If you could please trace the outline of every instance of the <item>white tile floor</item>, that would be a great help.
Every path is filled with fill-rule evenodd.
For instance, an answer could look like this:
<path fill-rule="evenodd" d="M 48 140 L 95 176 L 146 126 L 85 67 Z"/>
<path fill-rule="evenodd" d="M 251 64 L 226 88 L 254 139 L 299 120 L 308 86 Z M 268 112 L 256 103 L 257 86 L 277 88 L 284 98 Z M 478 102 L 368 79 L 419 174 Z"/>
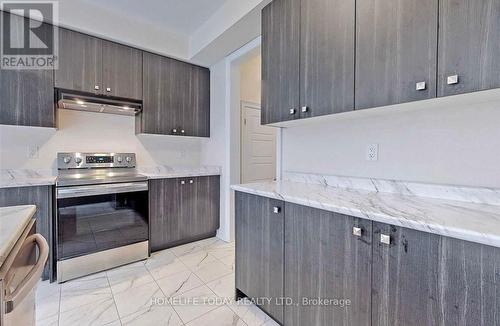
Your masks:
<path fill-rule="evenodd" d="M 43 282 L 39 285 L 37 293 L 37 325 L 42 326 L 54 325 L 65 326 L 136 325 L 140 326 L 183 325 L 195 326 L 254 325 L 262 325 L 269 326 L 277 324 L 258 308 L 246 300 L 234 302 L 234 259 L 235 252 L 234 243 L 228 243 L 212 238 L 155 253 L 148 260 L 121 267 L 61 284 Z M 191 304 L 182 304 L 188 300 Z"/>

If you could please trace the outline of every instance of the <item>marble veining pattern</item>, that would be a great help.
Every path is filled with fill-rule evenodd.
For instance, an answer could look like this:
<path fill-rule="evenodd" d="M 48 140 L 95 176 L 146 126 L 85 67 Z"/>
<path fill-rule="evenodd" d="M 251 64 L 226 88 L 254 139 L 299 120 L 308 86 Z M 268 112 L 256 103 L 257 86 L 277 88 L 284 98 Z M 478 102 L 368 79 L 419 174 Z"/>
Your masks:
<path fill-rule="evenodd" d="M 138 167 L 138 172 L 145 175 L 150 179 L 172 178 L 183 177 L 208 176 L 213 175 L 221 175 L 221 168 L 218 166 L 198 166 L 194 167 L 178 166 L 174 166 L 158 165 L 160 166 L 144 167 Z"/>
<path fill-rule="evenodd" d="M 57 175 L 57 170 L 51 170 L 17 169 L 2 169 L 0 172 L 0 188 L 6 188 L 30 186 L 54 185 L 56 183 Z M 172 166 L 161 165 L 157 166 L 137 167 L 138 172 L 146 176 L 150 179 L 175 178 L 182 177 L 193 177 L 200 176 L 221 175 L 221 168 L 218 166 L 195 166 L 191 167 L 183 166 Z"/>
<path fill-rule="evenodd" d="M 431 184 L 393 180 L 378 179 L 370 178 L 350 177 L 292 172 L 283 172 L 282 181 L 297 182 L 312 184 L 316 184 L 346 189 L 356 189 L 376 192 L 391 193 L 412 196 L 418 196 L 459 201 L 496 205 L 500 205 L 500 189 L 488 188 Z"/>
<path fill-rule="evenodd" d="M 500 247 L 500 206 L 419 196 L 396 193 L 387 193 L 361 189 L 332 187 L 322 184 L 284 181 L 276 182 L 253 183 L 241 185 L 234 185 L 231 189 L 325 210 L 427 232 L 493 246 Z"/>
<path fill-rule="evenodd" d="M 0 172 L 0 188 L 20 187 L 27 186 L 38 186 L 51 185 L 55 184 L 57 172 L 58 171 L 50 170 L 18 169 L 2 169 Z"/>
<path fill-rule="evenodd" d="M 63 326 L 104 325 L 108 326 L 121 325 L 179 325 L 258 326 L 262 325 L 273 326 L 279 325 L 248 300 L 234 301 L 235 272 L 233 267 L 235 259 L 234 243 L 228 243 L 212 238 L 157 252 L 145 261 L 139 262 L 74 280 L 61 284 L 42 282 L 38 285 L 36 306 L 37 316 L 37 326 Z M 213 268 L 204 269 L 207 265 Z"/>
<path fill-rule="evenodd" d="M 36 211 L 36 206 L 32 205 L 26 205 L 22 206 L 0 207 L 0 266 L 1 266 L 20 237 Z"/>

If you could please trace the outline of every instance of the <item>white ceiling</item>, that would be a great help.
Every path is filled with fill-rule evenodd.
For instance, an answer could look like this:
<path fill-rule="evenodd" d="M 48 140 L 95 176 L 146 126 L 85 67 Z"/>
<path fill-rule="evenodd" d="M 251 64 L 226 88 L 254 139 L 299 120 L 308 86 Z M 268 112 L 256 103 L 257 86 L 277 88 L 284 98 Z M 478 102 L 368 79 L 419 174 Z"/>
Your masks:
<path fill-rule="evenodd" d="M 150 23 L 172 32 L 188 36 L 197 30 L 203 23 L 209 19 L 212 14 L 224 4 L 228 0 L 145 0 L 141 1 L 135 0 L 84 0 L 87 2 L 115 13 L 128 20 L 137 20 Z"/>

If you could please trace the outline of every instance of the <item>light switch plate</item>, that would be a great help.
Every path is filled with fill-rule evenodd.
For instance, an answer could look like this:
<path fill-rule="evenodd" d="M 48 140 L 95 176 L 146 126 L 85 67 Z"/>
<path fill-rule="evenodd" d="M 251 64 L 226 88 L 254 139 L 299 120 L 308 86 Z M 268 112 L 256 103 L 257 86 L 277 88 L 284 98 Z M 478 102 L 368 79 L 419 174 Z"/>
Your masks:
<path fill-rule="evenodd" d="M 378 161 L 379 145 L 377 144 L 370 144 L 367 146 L 366 159 L 368 161 Z"/>

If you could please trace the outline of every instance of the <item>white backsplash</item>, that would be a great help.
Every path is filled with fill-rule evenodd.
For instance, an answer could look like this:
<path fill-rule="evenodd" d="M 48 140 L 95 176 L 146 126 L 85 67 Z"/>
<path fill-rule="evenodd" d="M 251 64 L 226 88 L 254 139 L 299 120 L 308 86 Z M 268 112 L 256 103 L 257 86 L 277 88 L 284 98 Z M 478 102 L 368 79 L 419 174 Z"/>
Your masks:
<path fill-rule="evenodd" d="M 200 166 L 200 154 L 204 139 L 188 137 L 179 137 L 159 135 L 135 135 L 135 117 L 63 110 L 59 110 L 59 129 L 0 125 L 0 169 L 31 169 L 44 170 L 56 168 L 56 154 L 63 151 L 74 152 L 78 151 L 85 152 L 136 152 L 138 166 L 154 166 L 164 164 L 169 165 Z M 38 146 L 38 157 L 28 158 L 29 149 Z"/>
<path fill-rule="evenodd" d="M 349 177 L 328 175 L 314 174 L 285 171 L 282 176 L 282 181 L 297 182 L 311 184 L 317 184 L 337 188 L 363 190 L 376 192 L 400 194 L 404 195 L 443 199 L 467 202 L 496 205 L 500 205 L 500 189 L 446 185 L 430 184 L 393 180 L 389 180 L 370 178 Z"/>

